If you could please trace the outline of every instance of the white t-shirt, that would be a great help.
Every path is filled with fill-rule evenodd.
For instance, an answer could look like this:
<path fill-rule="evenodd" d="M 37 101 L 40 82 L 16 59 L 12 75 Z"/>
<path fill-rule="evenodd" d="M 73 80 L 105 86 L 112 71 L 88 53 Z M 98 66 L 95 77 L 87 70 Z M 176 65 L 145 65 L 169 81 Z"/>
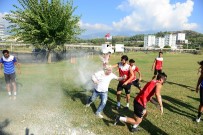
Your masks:
<path fill-rule="evenodd" d="M 111 80 L 114 79 L 118 79 L 118 78 L 115 74 L 111 73 L 109 75 L 105 75 L 104 71 L 99 71 L 97 72 L 91 77 L 97 80 L 98 82 L 99 83 L 94 85 L 96 86 L 94 88 L 99 92 L 107 92 L 108 90 L 109 85 Z"/>

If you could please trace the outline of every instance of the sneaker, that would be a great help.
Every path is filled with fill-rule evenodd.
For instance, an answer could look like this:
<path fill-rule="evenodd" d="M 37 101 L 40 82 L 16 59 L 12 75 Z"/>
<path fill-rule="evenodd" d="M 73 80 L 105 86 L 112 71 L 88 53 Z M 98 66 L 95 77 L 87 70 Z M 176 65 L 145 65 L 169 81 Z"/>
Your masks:
<path fill-rule="evenodd" d="M 116 117 L 114 121 L 114 125 L 116 125 L 120 120 L 119 121 L 120 116 L 118 115 L 116 115 Z"/>
<path fill-rule="evenodd" d="M 199 123 L 201 119 L 201 116 L 200 118 L 196 118 L 196 122 L 198 122 Z"/>
<path fill-rule="evenodd" d="M 102 118 L 103 118 L 103 114 L 102 116 L 101 113 L 96 114 L 97 117 Z"/>
<path fill-rule="evenodd" d="M 132 132 L 136 132 L 140 130 L 137 128 L 133 128 L 133 126 L 130 130 Z"/>
<path fill-rule="evenodd" d="M 90 104 L 86 104 L 85 107 L 90 107 Z"/>
<path fill-rule="evenodd" d="M 120 110 L 121 107 L 120 106 L 116 106 L 116 110 Z"/>

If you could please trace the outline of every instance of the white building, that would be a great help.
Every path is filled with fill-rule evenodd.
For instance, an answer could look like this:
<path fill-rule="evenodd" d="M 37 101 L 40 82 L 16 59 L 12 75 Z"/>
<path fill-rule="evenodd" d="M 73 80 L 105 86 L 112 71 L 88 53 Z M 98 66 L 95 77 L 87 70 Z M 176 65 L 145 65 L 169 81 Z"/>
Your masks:
<path fill-rule="evenodd" d="M 173 49 L 177 49 L 176 41 L 176 37 L 178 37 L 174 34 L 169 34 L 165 35 L 164 39 L 165 37 L 165 44 L 166 46 L 170 46 L 172 50 Z"/>
<path fill-rule="evenodd" d="M 161 47 L 159 48 L 164 48 L 165 44 L 165 38 L 161 37 L 159 37 L 155 39 L 155 45 Z"/>
<path fill-rule="evenodd" d="M 185 35 L 185 33 L 177 33 L 177 44 L 181 44 L 186 42 Z"/>
<path fill-rule="evenodd" d="M 144 37 L 144 47 L 146 48 L 150 48 L 155 46 L 155 35 L 147 35 L 145 36 Z"/>
<path fill-rule="evenodd" d="M 5 29 L 4 25 L 0 23 L 0 40 L 3 40 L 5 35 L 4 36 L 4 31 Z"/>

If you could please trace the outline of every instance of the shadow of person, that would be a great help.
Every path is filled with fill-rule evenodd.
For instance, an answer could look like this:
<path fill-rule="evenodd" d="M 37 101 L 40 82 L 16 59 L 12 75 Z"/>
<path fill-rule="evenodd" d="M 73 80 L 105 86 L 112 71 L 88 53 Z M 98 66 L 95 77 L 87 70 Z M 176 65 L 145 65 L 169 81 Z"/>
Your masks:
<path fill-rule="evenodd" d="M 197 101 L 199 102 L 199 98 L 191 97 L 192 96 L 187 96 L 187 97 Z"/>
<path fill-rule="evenodd" d="M 165 82 L 171 85 L 177 85 L 181 87 L 183 87 L 192 91 L 195 91 L 195 88 L 187 85 L 181 84 L 174 82 L 167 81 Z"/>
<path fill-rule="evenodd" d="M 169 103 L 168 103 L 164 101 L 163 100 L 163 104 L 164 108 L 168 109 L 171 112 L 175 113 L 179 115 L 188 117 L 192 119 L 194 119 L 195 115 L 190 113 L 189 114 L 189 110 L 190 112 L 196 112 L 196 108 L 194 108 L 194 107 L 190 105 L 185 103 L 182 101 L 178 99 L 173 98 L 165 95 L 162 96 L 163 99 L 168 101 Z M 186 111 L 180 108 L 183 108 L 188 110 L 188 111 Z M 172 104 L 169 104 L 170 102 Z"/>
<path fill-rule="evenodd" d="M 10 121 L 7 119 L 6 119 L 2 122 L 0 122 L 0 135 L 12 135 L 10 134 L 5 132 L 4 129 L 5 128 L 10 124 Z"/>

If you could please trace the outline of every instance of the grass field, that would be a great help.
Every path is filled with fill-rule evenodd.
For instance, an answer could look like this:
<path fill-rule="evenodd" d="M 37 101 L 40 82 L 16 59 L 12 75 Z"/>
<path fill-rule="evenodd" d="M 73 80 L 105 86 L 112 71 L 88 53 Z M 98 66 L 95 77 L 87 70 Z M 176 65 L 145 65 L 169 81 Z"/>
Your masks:
<path fill-rule="evenodd" d="M 16 100 L 8 100 L 3 78 L 2 74 L 0 80 L 1 85 L 0 94 L 0 105 L 1 109 L 0 122 L 0 133 L 18 135 L 24 134 L 27 128 L 32 133 L 37 135 L 40 134 L 91 134 L 114 135 L 130 135 L 129 126 L 124 123 L 120 123 L 116 126 L 113 125 L 114 116 L 119 113 L 124 116 L 133 116 L 133 108 L 132 103 L 134 96 L 138 93 L 138 89 L 132 86 L 131 99 L 131 103 L 130 110 L 127 111 L 122 109 L 118 112 L 114 108 L 116 104 L 116 88 L 118 82 L 113 80 L 110 85 L 108 101 L 103 113 L 104 115 L 104 119 L 97 118 L 94 114 L 99 103 L 99 99 L 89 108 L 84 107 L 87 99 L 91 94 L 91 84 L 90 80 L 91 74 L 98 70 L 98 68 L 102 65 L 99 59 L 99 56 L 93 56 L 93 57 L 77 59 L 75 64 L 71 64 L 70 61 L 65 61 L 57 63 L 47 64 L 28 64 L 22 65 L 22 74 L 17 76 L 18 90 L 18 96 Z M 203 134 L 203 120 L 199 123 L 193 122 L 197 114 L 197 108 L 199 104 L 199 95 L 194 91 L 198 77 L 197 71 L 198 67 L 197 61 L 202 60 L 202 55 L 164 53 L 164 71 L 168 76 L 167 83 L 165 83 L 162 90 L 162 94 L 164 110 L 164 114 L 160 117 L 160 112 L 153 104 L 148 103 L 147 109 L 149 113 L 148 117 L 140 124 L 141 131 L 134 133 L 139 135 L 154 134 L 152 135 L 160 134 L 183 135 Z M 142 73 L 143 78 L 142 86 L 152 78 L 153 73 L 151 69 L 152 64 L 158 53 L 152 53 L 146 54 L 142 52 L 136 52 L 134 53 L 127 53 L 128 57 L 135 59 L 137 65 L 140 69 Z M 110 59 L 110 64 L 114 64 L 120 61 L 120 55 L 113 54 Z M 125 107 L 125 96 L 123 91 L 121 104 Z"/>

